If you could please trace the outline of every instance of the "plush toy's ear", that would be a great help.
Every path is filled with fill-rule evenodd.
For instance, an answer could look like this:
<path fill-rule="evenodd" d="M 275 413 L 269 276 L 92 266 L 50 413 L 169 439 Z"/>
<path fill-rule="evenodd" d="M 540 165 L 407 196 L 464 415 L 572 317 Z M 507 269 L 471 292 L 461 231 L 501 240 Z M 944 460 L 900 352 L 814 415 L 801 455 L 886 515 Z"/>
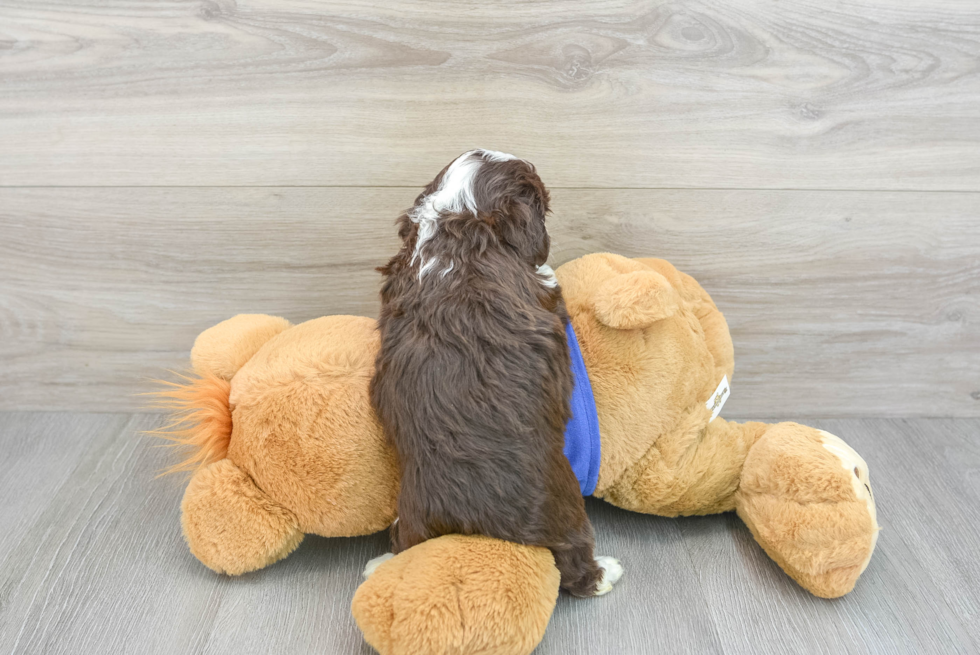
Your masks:
<path fill-rule="evenodd" d="M 636 329 L 646 327 L 658 321 L 671 316 L 678 310 L 680 301 L 676 292 L 664 276 L 654 271 L 636 271 L 618 275 L 600 284 L 595 293 L 594 309 L 597 319 L 605 325 L 619 329 Z"/>

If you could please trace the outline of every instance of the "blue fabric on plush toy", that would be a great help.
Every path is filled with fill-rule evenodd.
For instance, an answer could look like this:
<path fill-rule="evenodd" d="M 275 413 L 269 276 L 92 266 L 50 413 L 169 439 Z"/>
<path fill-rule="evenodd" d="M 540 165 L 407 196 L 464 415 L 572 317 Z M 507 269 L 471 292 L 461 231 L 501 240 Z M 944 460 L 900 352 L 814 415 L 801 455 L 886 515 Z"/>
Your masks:
<path fill-rule="evenodd" d="M 600 442 L 598 418 L 593 393 L 580 348 L 572 325 L 569 321 L 566 325 L 566 334 L 569 348 L 574 384 L 570 401 L 571 417 L 566 426 L 564 451 L 579 482 L 582 494 L 589 497 L 594 491 L 597 483 L 600 463 Z"/>

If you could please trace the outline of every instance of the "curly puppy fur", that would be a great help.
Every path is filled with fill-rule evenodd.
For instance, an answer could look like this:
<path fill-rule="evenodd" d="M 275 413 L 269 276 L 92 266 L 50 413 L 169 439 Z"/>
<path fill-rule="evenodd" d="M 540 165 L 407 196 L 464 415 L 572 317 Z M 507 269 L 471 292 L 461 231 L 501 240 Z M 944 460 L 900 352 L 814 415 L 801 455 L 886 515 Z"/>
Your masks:
<path fill-rule="evenodd" d="M 551 549 L 560 572 L 562 588 L 579 597 L 595 594 L 603 571 L 593 558 L 593 533 L 574 473 L 563 453 L 564 427 L 570 415 L 569 400 L 573 384 L 564 327 L 568 318 L 558 285 L 546 263 L 550 242 L 544 223 L 550 197 L 532 165 L 511 155 L 475 149 L 454 160 L 419 195 L 413 208 L 397 220 L 403 248 L 380 270 L 384 276 L 380 321 L 381 344 L 370 396 L 387 435 L 397 451 L 401 473 L 398 520 L 392 531 L 394 553 L 445 534 L 482 535 Z"/>

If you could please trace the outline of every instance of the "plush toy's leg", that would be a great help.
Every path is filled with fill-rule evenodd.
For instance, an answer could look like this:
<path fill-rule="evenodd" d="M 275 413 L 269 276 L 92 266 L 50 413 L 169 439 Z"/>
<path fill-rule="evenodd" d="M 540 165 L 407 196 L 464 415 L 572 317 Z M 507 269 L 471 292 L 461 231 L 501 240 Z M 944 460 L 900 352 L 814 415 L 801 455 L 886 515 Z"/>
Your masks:
<path fill-rule="evenodd" d="M 227 459 L 222 459 L 198 470 L 192 478 L 185 492 L 181 507 L 183 531 L 191 551 L 201 562 L 217 572 L 235 575 L 262 568 L 283 558 L 298 546 L 303 537 L 293 514 L 273 501 L 260 490 L 248 476 Z"/>
<path fill-rule="evenodd" d="M 871 491 L 868 468 L 863 459 L 841 439 L 828 433 L 793 423 L 780 423 L 769 427 L 747 455 L 736 500 L 737 512 L 767 553 L 790 577 L 817 596 L 831 598 L 849 593 L 868 564 L 876 544 L 878 528 L 874 498 Z"/>
<path fill-rule="evenodd" d="M 725 512 L 735 509 L 734 495 L 739 485 L 744 461 L 751 447 L 768 426 L 762 423 L 731 423 L 719 418 L 705 425 L 704 409 L 700 408 L 681 419 L 676 430 L 662 437 L 628 470 L 614 483 L 597 496 L 617 506 L 628 510 L 664 516 L 699 515 Z"/>
<path fill-rule="evenodd" d="M 548 550 L 483 537 L 452 535 L 427 541 L 379 564 L 355 593 L 352 612 L 368 643 L 383 655 L 465 655 L 488 653 L 499 655 L 527 655 L 542 639 L 558 595 L 560 575 Z"/>

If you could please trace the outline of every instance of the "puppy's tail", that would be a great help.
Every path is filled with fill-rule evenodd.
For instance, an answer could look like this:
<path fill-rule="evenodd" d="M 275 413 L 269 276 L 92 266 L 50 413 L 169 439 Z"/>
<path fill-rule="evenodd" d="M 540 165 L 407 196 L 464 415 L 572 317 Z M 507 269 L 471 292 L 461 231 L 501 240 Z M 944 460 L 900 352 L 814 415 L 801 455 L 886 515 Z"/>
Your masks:
<path fill-rule="evenodd" d="M 178 375 L 179 382 L 157 381 L 164 389 L 148 394 L 156 399 L 150 407 L 166 410 L 172 421 L 158 429 L 145 432 L 150 435 L 164 439 L 172 443 L 166 445 L 182 450 L 181 460 L 161 473 L 161 475 L 185 471 L 192 471 L 226 457 L 232 433 L 232 416 L 229 402 L 230 382 L 212 374 L 208 373 L 201 376 Z"/>

